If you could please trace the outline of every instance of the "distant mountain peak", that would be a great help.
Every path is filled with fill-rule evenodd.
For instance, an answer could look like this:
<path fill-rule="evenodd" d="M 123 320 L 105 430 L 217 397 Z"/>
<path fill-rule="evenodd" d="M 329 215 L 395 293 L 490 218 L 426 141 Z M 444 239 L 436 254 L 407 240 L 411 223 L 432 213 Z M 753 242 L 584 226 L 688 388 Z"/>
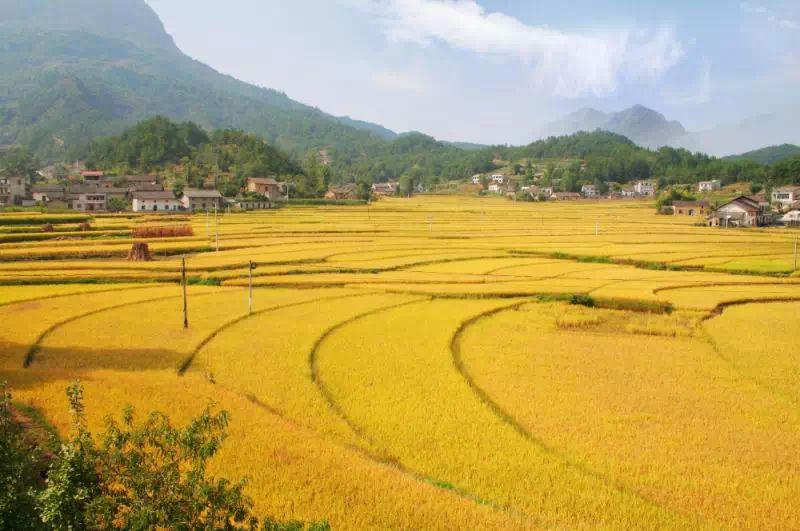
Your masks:
<path fill-rule="evenodd" d="M 634 142 L 645 147 L 655 148 L 670 144 L 686 135 L 686 131 L 678 121 L 669 121 L 660 113 L 639 103 L 619 112 L 607 113 L 591 108 L 583 108 L 568 115 L 563 119 L 548 125 L 545 131 L 546 136 L 568 135 L 580 131 L 593 131 L 599 129 L 605 130 L 628 137 Z"/>
<path fill-rule="evenodd" d="M 177 51 L 177 47 L 155 11 L 143 0 L 1 0 L 0 5 L 0 28 L 19 28 L 27 30 L 54 31 L 80 31 L 100 36 L 126 40 L 141 48 Z"/>

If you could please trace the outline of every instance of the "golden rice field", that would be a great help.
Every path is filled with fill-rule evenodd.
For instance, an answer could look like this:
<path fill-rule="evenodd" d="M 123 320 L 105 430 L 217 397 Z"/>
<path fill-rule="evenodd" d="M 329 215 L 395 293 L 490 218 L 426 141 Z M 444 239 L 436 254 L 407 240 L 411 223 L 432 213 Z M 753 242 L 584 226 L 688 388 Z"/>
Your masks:
<path fill-rule="evenodd" d="M 651 204 L 639 201 L 532 204 L 496 199 L 422 196 L 410 199 L 385 199 L 370 206 L 292 207 L 273 211 L 190 218 L 195 236 L 149 240 L 153 262 L 127 262 L 131 230 L 160 221 L 132 216 L 97 217 L 89 237 L 64 220 L 54 238 L 24 238 L 38 233 L 36 220 L 19 216 L 0 228 L 0 378 L 10 382 L 16 399 L 37 408 L 63 433 L 68 427 L 64 389 L 74 378 L 83 381 L 90 424 L 100 431 L 104 417 L 130 404 L 141 411 L 160 410 L 182 422 L 213 402 L 232 413 L 230 435 L 211 472 L 250 480 L 248 489 L 258 512 L 283 519 L 330 522 L 334 529 L 707 529 L 800 529 L 800 276 L 794 269 L 794 243 L 800 232 L 787 229 L 724 230 L 695 225 L 695 219 L 655 215 Z M 187 256 L 189 329 L 183 329 L 180 263 Z M 248 262 L 255 261 L 252 314 L 248 308 Z"/>

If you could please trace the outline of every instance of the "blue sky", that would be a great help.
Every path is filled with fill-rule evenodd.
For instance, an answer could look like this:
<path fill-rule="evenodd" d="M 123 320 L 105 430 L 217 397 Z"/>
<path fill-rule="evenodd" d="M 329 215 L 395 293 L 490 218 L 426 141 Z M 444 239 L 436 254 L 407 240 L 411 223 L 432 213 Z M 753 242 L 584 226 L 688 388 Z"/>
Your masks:
<path fill-rule="evenodd" d="M 654 108 L 694 131 L 800 105 L 800 1 L 610 1 L 570 0 L 543 2 L 515 0 L 148 0 L 185 53 L 239 79 L 286 92 L 290 97 L 332 113 L 375 122 L 398 131 L 419 130 L 443 139 L 496 143 L 524 143 L 533 139 L 541 126 L 586 105 L 610 112 L 638 103 Z"/>

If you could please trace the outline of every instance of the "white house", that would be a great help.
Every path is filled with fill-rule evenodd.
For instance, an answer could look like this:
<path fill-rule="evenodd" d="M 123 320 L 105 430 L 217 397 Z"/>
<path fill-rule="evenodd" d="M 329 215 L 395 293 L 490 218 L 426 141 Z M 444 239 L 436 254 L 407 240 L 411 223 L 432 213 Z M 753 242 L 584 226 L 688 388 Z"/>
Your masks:
<path fill-rule="evenodd" d="M 765 222 L 765 216 L 758 202 L 746 196 L 741 196 L 718 208 L 712 218 L 712 225 L 724 227 L 751 227 L 763 225 Z"/>
<path fill-rule="evenodd" d="M 640 196 L 650 196 L 654 195 L 655 190 L 654 186 L 651 182 L 647 181 L 637 181 L 634 185 L 634 189 L 636 194 Z"/>
<path fill-rule="evenodd" d="M 800 209 L 793 209 L 785 214 L 785 215 L 781 217 L 780 221 L 788 225 L 800 225 Z"/>
<path fill-rule="evenodd" d="M 635 189 L 636 188 L 623 188 L 621 191 L 621 195 L 623 198 L 630 197 L 635 197 L 637 193 Z"/>
<path fill-rule="evenodd" d="M 505 182 L 505 175 L 501 174 L 495 174 L 491 175 L 491 180 L 493 183 L 502 184 Z"/>
<path fill-rule="evenodd" d="M 704 181 L 698 183 L 698 189 L 700 193 L 704 193 L 716 191 L 721 189 L 721 180 L 712 180 L 710 181 Z"/>
<path fill-rule="evenodd" d="M 502 183 L 494 182 L 492 182 L 492 183 L 488 185 L 488 191 L 492 193 L 502 193 L 503 189 Z"/>
<path fill-rule="evenodd" d="M 481 183 L 481 176 L 480 174 L 476 174 L 472 176 L 471 180 L 473 185 L 480 185 Z"/>
<path fill-rule="evenodd" d="M 133 194 L 132 208 L 134 212 L 176 212 L 182 209 L 183 204 L 180 199 L 175 198 L 171 191 L 156 191 L 154 192 L 137 192 Z"/>
<path fill-rule="evenodd" d="M 589 198 L 596 198 L 599 194 L 596 186 L 592 185 L 583 185 L 581 188 L 581 193 L 584 197 Z"/>
<path fill-rule="evenodd" d="M 772 203 L 778 203 L 782 206 L 791 206 L 800 199 L 800 187 L 790 186 L 773 189 L 772 198 Z"/>

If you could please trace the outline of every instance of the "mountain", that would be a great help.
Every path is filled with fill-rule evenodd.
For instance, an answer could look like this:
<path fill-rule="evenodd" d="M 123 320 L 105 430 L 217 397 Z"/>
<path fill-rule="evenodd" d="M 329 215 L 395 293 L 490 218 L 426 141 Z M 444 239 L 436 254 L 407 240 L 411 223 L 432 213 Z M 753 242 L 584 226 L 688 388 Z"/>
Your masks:
<path fill-rule="evenodd" d="M 549 124 L 543 132 L 543 136 L 556 136 L 569 135 L 579 131 L 593 131 L 599 129 L 625 136 L 637 144 L 650 148 L 656 148 L 667 145 L 671 145 L 686 135 L 686 130 L 678 121 L 668 121 L 662 114 L 641 105 L 636 105 L 623 111 L 612 113 L 606 113 L 590 108 L 585 108 L 570 114 L 561 120 Z"/>
<path fill-rule="evenodd" d="M 725 157 L 726 160 L 739 161 L 750 161 L 762 164 L 769 165 L 794 157 L 800 156 L 800 146 L 789 144 L 784 144 L 780 145 L 767 147 L 741 154 Z"/>
<path fill-rule="evenodd" d="M 800 106 L 791 108 L 783 109 L 779 112 L 770 113 L 752 117 L 737 123 L 723 124 L 708 130 L 691 133 L 679 141 L 677 146 L 696 151 L 701 151 L 717 156 L 729 156 L 756 150 L 765 146 L 774 146 L 786 143 L 800 145 Z"/>
<path fill-rule="evenodd" d="M 0 8 L 0 144 L 27 145 L 46 161 L 78 156 L 93 138 L 121 133 L 127 126 L 157 114 L 179 121 L 192 121 L 208 129 L 237 128 L 262 135 L 266 140 L 300 158 L 310 151 L 325 149 L 344 159 L 361 156 L 393 137 L 394 133 L 380 126 L 347 118 L 338 118 L 298 102 L 275 90 L 253 86 L 220 73 L 185 55 L 177 48 L 156 14 L 143 0 L 1 0 Z"/>

